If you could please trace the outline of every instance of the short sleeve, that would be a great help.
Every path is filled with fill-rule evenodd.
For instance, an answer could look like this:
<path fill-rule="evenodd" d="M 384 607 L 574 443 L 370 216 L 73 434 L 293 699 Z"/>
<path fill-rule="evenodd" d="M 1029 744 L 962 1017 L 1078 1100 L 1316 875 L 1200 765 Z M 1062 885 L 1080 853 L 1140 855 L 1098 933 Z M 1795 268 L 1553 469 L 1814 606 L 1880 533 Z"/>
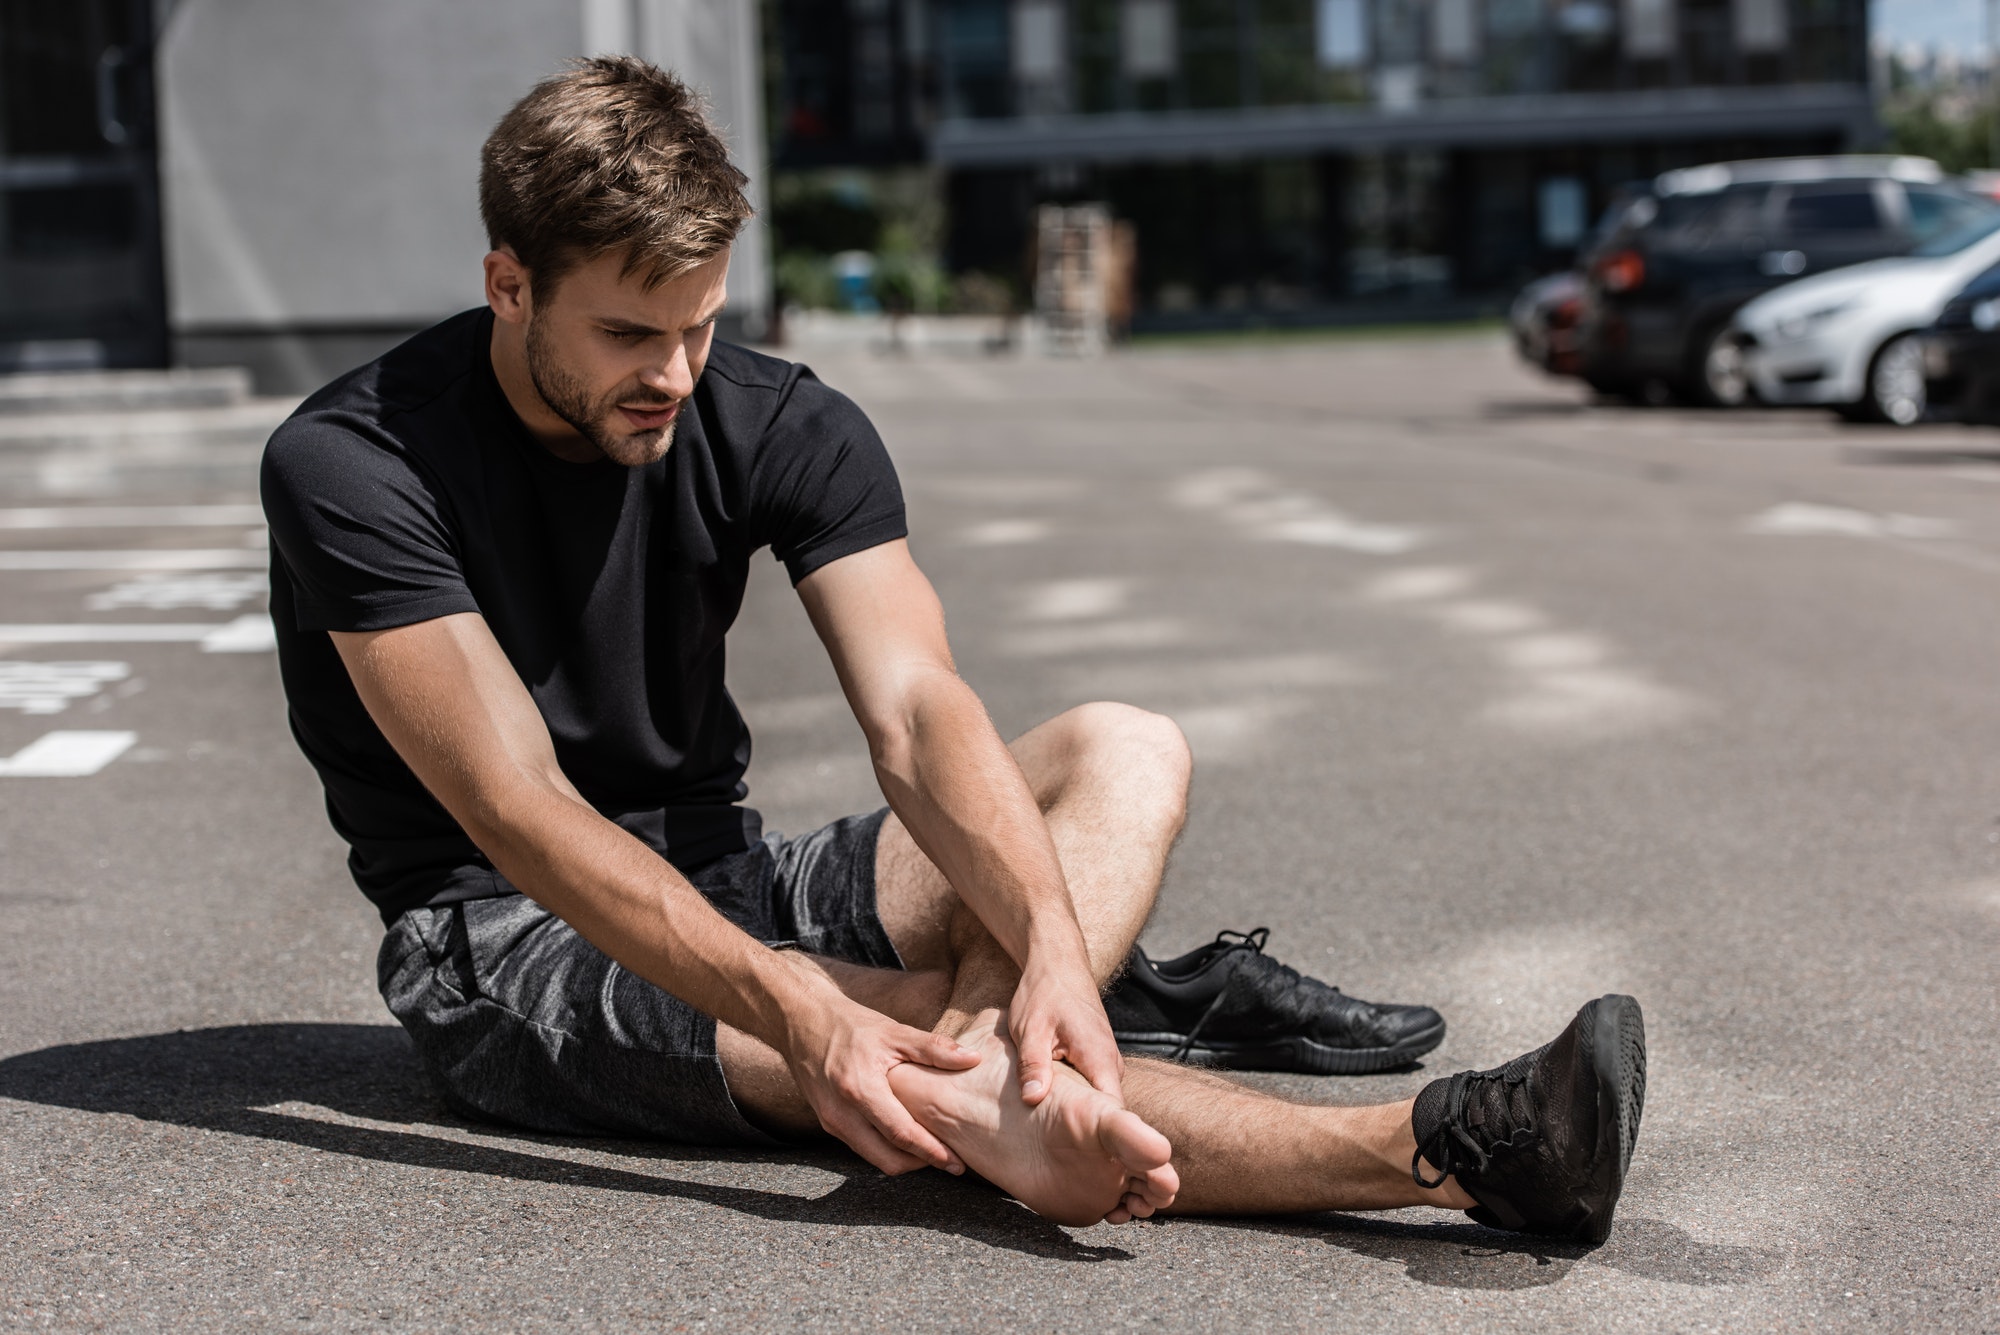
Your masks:
<path fill-rule="evenodd" d="M 352 631 L 380 630 L 479 609 L 467 585 L 433 487 L 395 443 L 371 437 L 366 428 L 304 416 L 284 423 L 267 445 L 262 464 L 261 493 L 273 544 L 291 581 L 299 630 Z"/>
<path fill-rule="evenodd" d="M 794 584 L 838 558 L 907 536 L 904 500 L 893 464 L 877 431 L 859 407 L 800 367 L 795 378 L 763 436 L 751 477 L 751 504 L 760 536 L 785 565 Z"/>

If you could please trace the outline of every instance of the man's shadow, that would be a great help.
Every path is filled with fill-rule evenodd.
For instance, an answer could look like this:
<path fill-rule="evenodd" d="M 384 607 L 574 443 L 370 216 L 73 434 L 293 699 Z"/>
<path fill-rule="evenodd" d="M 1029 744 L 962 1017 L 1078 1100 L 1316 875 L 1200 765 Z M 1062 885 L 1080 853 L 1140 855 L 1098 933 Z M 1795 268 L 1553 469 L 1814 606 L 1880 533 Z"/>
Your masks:
<path fill-rule="evenodd" d="M 891 1179 L 840 1153 L 812 1149 L 767 1153 L 539 1136 L 467 1122 L 447 1111 L 428 1085 L 406 1035 L 394 1026 L 338 1024 L 262 1024 L 191 1030 L 52 1047 L 0 1060 L 0 1097 L 264 1139 L 387 1163 L 641 1194 L 713 1205 L 764 1220 L 830 1226 L 923 1228 L 1038 1257 L 1083 1262 L 1132 1259 L 1122 1248 L 1089 1246 L 983 1183 L 930 1172 Z M 841 1185 L 820 1198 L 692 1181 L 576 1161 L 534 1148 L 606 1149 L 625 1156 L 746 1163 L 807 1162 L 845 1176 Z M 363 1127 L 280 1111 L 283 1104 L 308 1104 L 350 1117 L 412 1129 Z M 424 1126 L 506 1135 L 524 1148 L 502 1148 L 425 1132 Z"/>
<path fill-rule="evenodd" d="M 1297 1221 L 1220 1221 L 1321 1243 L 1365 1258 L 1401 1265 L 1408 1278 L 1429 1286 L 1486 1291 L 1516 1291 L 1559 1283 L 1581 1260 L 1646 1279 L 1701 1286 L 1737 1285 L 1770 1273 L 1782 1263 L 1782 1253 L 1767 1248 L 1698 1242 L 1683 1230 L 1662 1221 L 1620 1214 L 1609 1241 L 1600 1247 L 1491 1229 L 1472 1223 L 1416 1223 L 1390 1217 L 1329 1213 Z"/>

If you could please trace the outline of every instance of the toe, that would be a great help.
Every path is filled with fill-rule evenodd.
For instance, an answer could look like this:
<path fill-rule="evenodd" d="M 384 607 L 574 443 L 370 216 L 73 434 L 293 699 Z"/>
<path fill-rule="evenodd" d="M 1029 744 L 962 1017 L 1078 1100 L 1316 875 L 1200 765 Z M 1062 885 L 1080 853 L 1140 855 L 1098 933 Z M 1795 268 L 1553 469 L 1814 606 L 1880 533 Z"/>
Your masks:
<path fill-rule="evenodd" d="M 1165 1164 L 1137 1177 L 1128 1195 L 1138 1195 L 1154 1209 L 1164 1209 L 1171 1205 L 1177 1196 L 1180 1184 L 1176 1170 L 1169 1164 Z"/>
<path fill-rule="evenodd" d="M 1104 1118 L 1099 1127 L 1099 1139 L 1106 1151 L 1136 1177 L 1166 1166 L 1171 1157 L 1171 1145 L 1166 1138 L 1129 1110 L 1119 1109 Z"/>

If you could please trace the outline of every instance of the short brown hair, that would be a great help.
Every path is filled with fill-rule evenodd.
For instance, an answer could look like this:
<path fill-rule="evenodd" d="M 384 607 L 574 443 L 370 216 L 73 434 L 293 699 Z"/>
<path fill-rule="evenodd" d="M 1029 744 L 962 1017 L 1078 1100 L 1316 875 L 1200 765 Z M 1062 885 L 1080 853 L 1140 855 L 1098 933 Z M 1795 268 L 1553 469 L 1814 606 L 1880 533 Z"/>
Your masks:
<path fill-rule="evenodd" d="M 504 116 L 482 147 L 479 195 L 481 214 L 493 248 L 509 247 L 547 292 L 570 267 L 604 253 L 625 252 L 624 274 L 643 273 L 649 286 L 664 282 L 723 251 L 754 212 L 743 191 L 748 179 L 728 159 L 726 146 L 709 123 L 697 95 L 675 75 L 632 56 L 608 56 L 576 61 L 563 73 L 540 83 Z"/>

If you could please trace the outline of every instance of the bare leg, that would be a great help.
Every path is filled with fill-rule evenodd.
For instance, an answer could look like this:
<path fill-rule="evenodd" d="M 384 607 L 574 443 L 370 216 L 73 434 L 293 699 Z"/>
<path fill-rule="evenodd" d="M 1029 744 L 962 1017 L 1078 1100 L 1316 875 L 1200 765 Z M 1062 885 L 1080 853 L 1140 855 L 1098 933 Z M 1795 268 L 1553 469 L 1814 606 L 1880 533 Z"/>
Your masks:
<path fill-rule="evenodd" d="M 1050 826 L 1098 981 L 1107 983 L 1124 962 L 1155 901 L 1168 854 L 1184 820 L 1191 761 L 1184 741 L 1171 721 L 1122 704 L 1088 704 L 1032 729 L 1010 745 Z M 981 1012 L 1006 1006 L 1019 979 L 1014 965 L 896 818 L 889 816 L 878 841 L 876 868 L 877 911 L 909 974 L 820 961 L 821 965 L 849 995 L 907 1024 L 959 1033 Z M 752 1123 L 778 1134 L 805 1136 L 818 1132 L 817 1120 L 778 1054 L 755 1038 L 724 1025 L 718 1028 L 718 1048 L 731 1094 Z"/>
<path fill-rule="evenodd" d="M 1047 1163 L 1064 1173 L 1101 1172 L 1112 1159 L 1128 1169 L 1128 1186 L 1143 1186 L 1158 1147 L 1102 1106 L 1070 1071 L 1043 1105 L 1067 1119 L 1055 1137 L 1023 1120 L 1027 1115 L 1012 1087 L 1011 1046 L 994 1025 L 1019 979 L 1014 965 L 892 816 L 877 848 L 878 911 L 913 975 L 826 965 L 848 994 L 907 1023 L 937 1027 L 991 1052 L 979 1068 L 949 1077 L 917 1067 L 897 1068 L 897 1090 L 921 1120 L 957 1148 L 976 1140 L 1005 1149 L 1035 1177 Z M 1416 1188 L 1408 1171 L 1415 1148 L 1408 1102 L 1371 1108 L 1318 1108 L 1275 1099 L 1206 1073 L 1136 1059 L 1127 1065 L 1126 1095 L 1139 1120 L 1168 1139 L 1180 1180 L 1175 1212 L 1235 1213 L 1384 1208 L 1423 1203 L 1464 1210 L 1474 1203 L 1450 1182 L 1432 1192 Z M 1123 963 L 1153 904 L 1168 852 L 1184 818 L 1188 760 L 1171 723 L 1121 706 L 1086 706 L 1031 731 L 1012 746 L 1050 822 L 1097 976 L 1107 982 Z M 777 1053 L 725 1026 L 717 1037 L 731 1091 L 755 1121 L 795 1135 L 818 1129 Z M 1112 1217 L 1151 1211 L 1140 1190 L 1130 1193 Z M 1014 1176 L 979 1152 L 968 1159 L 990 1177 Z M 1041 1197 L 1041 1203 L 1060 1215 L 1064 1202 Z"/>

